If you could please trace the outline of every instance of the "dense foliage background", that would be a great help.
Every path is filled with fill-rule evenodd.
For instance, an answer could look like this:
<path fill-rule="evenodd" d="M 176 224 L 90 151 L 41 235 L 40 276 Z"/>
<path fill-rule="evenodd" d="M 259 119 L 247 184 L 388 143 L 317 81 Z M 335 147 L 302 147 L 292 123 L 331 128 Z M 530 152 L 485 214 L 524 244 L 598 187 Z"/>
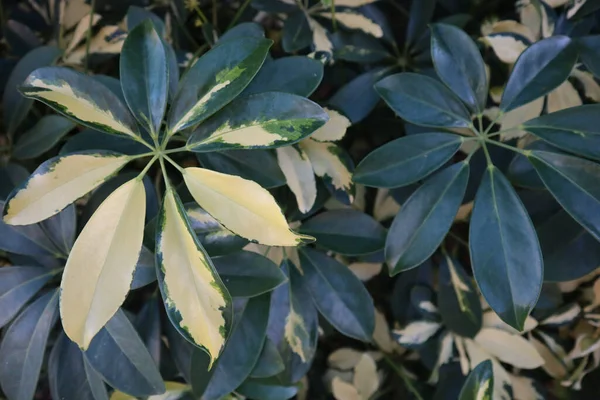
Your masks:
<path fill-rule="evenodd" d="M 32 0 L 1 2 L 0 89 L 3 93 L 0 138 L 0 209 L 10 202 L 33 171 L 52 158 L 82 151 L 116 151 L 136 158 L 115 176 L 49 219 L 28 226 L 0 221 L 0 399 L 289 399 L 560 399 L 597 399 L 600 358 L 600 278 L 600 190 L 600 105 L 600 0 L 238 0 L 134 1 Z M 155 37 L 166 46 L 170 79 L 177 71 L 185 86 L 203 75 L 192 67 L 208 51 L 245 39 L 238 51 L 272 40 L 262 68 L 241 91 L 236 107 L 173 139 L 191 146 L 173 155 L 174 165 L 146 167 L 145 147 L 82 121 L 67 119 L 63 108 L 32 101 L 41 91 L 28 76 L 39 68 L 55 65 L 86 73 L 130 106 L 123 71 L 137 61 L 121 57 L 126 37 L 136 34 Z M 84 351 L 72 341 L 58 305 L 61 280 L 75 241 L 105 198 L 144 170 L 145 205 L 143 245 L 127 299 Z M 208 253 L 232 301 L 233 317 L 226 345 L 210 369 L 212 358 L 174 322 L 181 317 L 157 278 L 154 252 L 160 253 L 161 202 L 171 195 L 169 181 L 192 230 Z M 286 248 L 257 244 L 225 222 L 189 191 L 177 171 L 198 166 L 256 182 L 271 193 L 294 231 L 316 238 Z M 217 144 L 200 149 L 200 139 L 234 120 L 239 128 L 251 123 L 244 101 L 278 91 L 272 110 L 306 101 L 302 123 L 314 123 L 313 134 L 273 146 Z M 177 91 L 177 78 L 162 92 L 172 111 Z M 237 216 L 226 204 L 221 213 Z M 259 192 L 242 191 L 237 200 Z"/>

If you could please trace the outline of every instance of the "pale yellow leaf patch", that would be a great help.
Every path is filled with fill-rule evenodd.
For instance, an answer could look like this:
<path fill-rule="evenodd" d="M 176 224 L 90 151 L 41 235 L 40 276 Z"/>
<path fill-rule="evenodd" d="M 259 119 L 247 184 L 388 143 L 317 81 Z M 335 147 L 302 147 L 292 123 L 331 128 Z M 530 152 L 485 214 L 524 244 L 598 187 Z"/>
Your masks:
<path fill-rule="evenodd" d="M 118 26 L 109 25 L 101 28 L 99 32 L 94 36 L 90 43 L 89 50 L 89 54 L 116 54 L 120 53 L 126 36 L 124 33 L 120 34 L 121 30 Z M 77 65 L 82 63 L 86 55 L 87 49 L 87 44 L 82 44 L 64 58 L 64 62 L 67 64 Z"/>
<path fill-rule="evenodd" d="M 231 82 L 230 80 L 226 80 L 218 83 L 214 86 L 196 102 L 192 108 L 177 122 L 171 131 L 173 133 L 179 131 L 184 126 L 191 120 L 193 120 L 198 113 L 212 97 L 214 95 L 229 85 Z"/>
<path fill-rule="evenodd" d="M 394 217 L 400 210 L 400 206 L 389 193 L 389 189 L 378 189 L 375 200 L 373 213 L 374 217 L 377 221 L 383 221 L 390 218 Z"/>
<path fill-rule="evenodd" d="M 528 47 L 526 43 L 512 36 L 496 34 L 494 35 L 489 35 L 481 39 L 488 45 L 491 46 L 494 52 L 501 61 L 508 64 L 514 64 L 522 52 Z"/>
<path fill-rule="evenodd" d="M 558 313 L 553 314 L 541 321 L 541 325 L 558 325 L 566 323 L 573 320 L 575 318 L 581 313 L 582 309 L 578 304 L 574 303 L 567 308 Z"/>
<path fill-rule="evenodd" d="M 272 195 L 255 182 L 238 177 L 201 168 L 186 168 L 183 175 L 187 187 L 198 204 L 228 229 L 242 237 L 262 244 L 274 246 L 294 246 L 309 238 L 291 231 L 284 216 Z"/>
<path fill-rule="evenodd" d="M 335 18 L 337 22 L 349 29 L 357 29 L 375 37 L 380 38 L 383 36 L 383 29 L 376 23 L 362 14 L 350 11 L 341 11 L 335 13 Z M 319 16 L 330 19 L 333 19 L 333 14 L 328 12 L 319 13 Z"/>
<path fill-rule="evenodd" d="M 37 91 L 30 95 L 37 99 L 42 99 L 55 104 L 59 104 L 63 113 L 70 115 L 80 120 L 91 124 L 105 126 L 114 131 L 128 135 L 135 138 L 139 137 L 125 124 L 108 110 L 99 108 L 93 103 L 89 99 L 79 96 L 67 82 L 56 82 L 55 84 L 36 78 L 25 80 L 26 86 L 38 89 L 46 89 Z"/>
<path fill-rule="evenodd" d="M 367 281 L 376 276 L 380 273 L 383 267 L 383 263 L 359 262 L 354 262 L 347 266 L 354 274 L 358 278 L 362 281 Z"/>
<path fill-rule="evenodd" d="M 339 348 L 330 354 L 327 360 L 330 367 L 342 370 L 351 370 L 357 365 L 361 358 L 363 353 L 353 349 L 349 348 Z"/>
<path fill-rule="evenodd" d="M 92 339 L 117 311 L 125 299 L 130 287 L 142 244 L 144 226 L 146 202 L 144 185 L 141 179 L 134 178 L 122 185 L 109 196 L 94 213 L 73 245 L 62 276 L 60 302 L 60 310 L 63 328 L 68 336 L 83 349 L 87 349 Z"/>
<path fill-rule="evenodd" d="M 296 197 L 298 208 L 302 213 L 306 213 L 313 207 L 317 194 L 316 182 L 312 166 L 308 157 L 302 149 L 292 146 L 282 147 L 276 149 L 278 164 L 286 179 L 287 184 Z"/>
<path fill-rule="evenodd" d="M 333 395 L 338 400 L 363 400 L 360 395 L 357 389 L 351 384 L 344 381 L 339 377 L 335 376 L 331 382 Z"/>
<path fill-rule="evenodd" d="M 81 20 L 83 18 L 91 12 L 91 6 L 84 1 L 86 0 L 71 0 L 67 2 L 61 1 L 60 25 L 64 27 L 65 30 L 68 30 L 77 25 Z"/>
<path fill-rule="evenodd" d="M 378 389 L 380 383 L 376 365 L 374 359 L 367 353 L 363 353 L 357 365 L 356 363 L 353 381 L 353 385 L 357 390 L 361 399 L 368 400 Z"/>
<path fill-rule="evenodd" d="M 572 5 L 567 12 L 567 18 L 570 19 L 584 6 L 587 1 L 588 0 L 574 0 Z"/>
<path fill-rule="evenodd" d="M 529 340 L 534 347 L 535 347 L 537 351 L 544 360 L 542 367 L 550 376 L 556 379 L 563 379 L 567 377 L 568 371 L 565 364 L 560 360 L 558 356 L 551 351 L 547 346 L 538 340 L 534 337 L 530 335 Z"/>
<path fill-rule="evenodd" d="M 433 384 L 437 383 L 439 378 L 439 370 L 441 366 L 449 362 L 453 354 L 453 350 L 454 338 L 452 334 L 447 332 L 443 334 L 441 341 L 437 359 L 436 363 L 428 380 L 428 383 Z"/>
<path fill-rule="evenodd" d="M 308 362 L 308 357 L 305 353 L 303 344 L 310 339 L 310 335 L 308 331 L 304 320 L 301 315 L 296 312 L 292 306 L 290 306 L 290 312 L 286 318 L 284 330 L 284 336 L 292 351 L 298 355 L 303 362 Z"/>
<path fill-rule="evenodd" d="M 510 381 L 512 386 L 513 394 L 515 400 L 545 400 L 545 398 L 542 394 L 537 391 L 533 384 L 534 381 L 532 379 L 520 376 L 509 374 Z"/>
<path fill-rule="evenodd" d="M 376 309 L 375 312 L 375 328 L 373 334 L 373 339 L 377 346 L 380 350 L 386 353 L 392 353 L 395 348 L 395 344 L 390 334 L 390 329 L 385 317 L 382 312 Z"/>
<path fill-rule="evenodd" d="M 505 130 L 517 127 L 523 123 L 540 115 L 543 109 L 544 101 L 544 97 L 541 97 L 533 101 L 508 112 L 502 116 L 500 123 L 500 129 Z M 525 131 L 519 129 L 515 129 L 500 135 L 502 141 L 511 140 L 511 139 L 523 137 L 526 133 Z"/>
<path fill-rule="evenodd" d="M 534 369 L 544 364 L 544 360 L 539 354 L 531 343 L 519 335 L 514 335 L 501 330 L 490 328 L 483 328 L 477 335 L 474 340 L 487 352 L 502 361 L 519 368 L 528 369 Z"/>
<path fill-rule="evenodd" d="M 569 81 L 567 80 L 555 89 L 548 94 L 547 110 L 549 114 L 558 111 L 568 108 L 577 106 L 582 105 L 582 101 L 577 91 Z"/>
<path fill-rule="evenodd" d="M 487 392 L 490 390 L 490 386 L 492 382 L 492 380 L 491 379 L 487 379 L 478 387 L 477 392 L 475 398 L 475 400 L 484 400 L 489 399 L 488 394 Z"/>
<path fill-rule="evenodd" d="M 600 85 L 597 83 L 592 74 L 586 71 L 582 71 L 578 69 L 574 69 L 571 73 L 572 77 L 578 80 L 583 87 L 584 94 L 587 98 L 592 100 L 596 102 L 600 102 Z"/>
<path fill-rule="evenodd" d="M 314 49 L 316 52 L 321 51 L 329 53 L 333 53 L 333 45 L 329 39 L 326 30 L 318 22 L 311 18 L 308 18 L 308 22 L 311 29 L 313 35 L 313 39 Z"/>
<path fill-rule="evenodd" d="M 69 54 L 81 41 L 85 36 L 86 33 L 89 28 L 91 15 L 90 12 L 80 20 L 75 29 L 72 36 L 68 46 L 66 50 L 65 49 L 65 54 Z M 94 26 L 100 21 L 101 17 L 99 14 L 93 14 L 92 26 Z"/>
<path fill-rule="evenodd" d="M 477 367 L 477 365 L 486 360 L 491 360 L 493 369 L 494 382 L 493 399 L 504 400 L 512 400 L 511 396 L 507 389 L 511 387 L 510 379 L 507 372 L 497 360 L 488 353 L 477 343 L 470 339 L 464 339 L 463 343 L 465 348 L 465 350 L 469 357 L 471 370 Z"/>
<path fill-rule="evenodd" d="M 315 174 L 320 177 L 329 177 L 335 189 L 347 191 L 351 190 L 352 186 L 352 175 L 347 166 L 342 161 L 338 153 L 339 149 L 334 143 L 318 142 L 310 139 L 299 142 L 300 147 L 305 151 L 309 158 L 313 167 Z"/>
<path fill-rule="evenodd" d="M 499 329 L 512 334 L 518 335 L 524 333 L 530 332 L 538 326 L 538 321 L 534 318 L 528 315 L 524 324 L 524 329 L 520 332 L 503 321 L 500 318 L 495 312 L 491 311 L 487 311 L 483 313 L 483 327 Z"/>
<path fill-rule="evenodd" d="M 59 157 L 49 165 L 35 171 L 23 187 L 8 201 L 4 218 L 5 222 L 12 225 L 26 225 L 39 222 L 56 214 L 67 206 L 99 185 L 119 170 L 130 160 L 128 156 L 122 156 L 95 154 L 74 154 L 69 156 Z"/>
<path fill-rule="evenodd" d="M 424 321 L 418 321 L 412 322 L 403 329 L 395 332 L 401 336 L 398 340 L 400 345 L 416 345 L 424 343 L 438 331 L 441 327 L 440 323 L 422 320 Z"/>
<path fill-rule="evenodd" d="M 490 31 L 487 35 L 494 33 L 514 33 L 522 36 L 533 42 L 537 41 L 536 35 L 531 31 L 529 27 L 516 21 L 512 20 L 502 20 L 496 22 L 492 24 Z"/>
<path fill-rule="evenodd" d="M 325 108 L 323 109 L 328 113 L 329 119 L 326 123 L 311 134 L 310 138 L 319 142 L 336 141 L 341 140 L 345 136 L 347 129 L 351 124 L 350 120 L 336 110 Z"/>

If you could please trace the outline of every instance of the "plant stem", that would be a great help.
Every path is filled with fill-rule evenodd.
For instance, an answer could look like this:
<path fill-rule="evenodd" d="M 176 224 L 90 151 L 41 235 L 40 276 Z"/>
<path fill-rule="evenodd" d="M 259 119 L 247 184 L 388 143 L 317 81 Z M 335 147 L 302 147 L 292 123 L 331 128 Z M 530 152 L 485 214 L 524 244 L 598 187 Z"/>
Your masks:
<path fill-rule="evenodd" d="M 519 129 L 521 128 L 518 126 L 516 127 L 509 128 L 502 130 L 487 134 L 485 138 L 489 138 L 497 136 L 507 132 Z"/>
<path fill-rule="evenodd" d="M 487 136 L 494 125 L 502 118 L 504 114 L 503 112 L 499 112 L 496 118 L 492 121 L 491 122 L 487 129 L 483 132 L 483 136 Z"/>
<path fill-rule="evenodd" d="M 140 173 L 138 176 L 139 179 L 142 179 L 150 168 L 158 158 L 158 155 L 154 155 L 152 159 L 151 159 Z"/>
<path fill-rule="evenodd" d="M 523 155 L 527 155 L 527 152 L 516 147 L 508 145 L 504 143 L 497 141 L 492 140 L 485 138 L 484 141 L 485 143 L 489 143 L 493 145 L 495 145 L 499 147 L 505 148 L 512 151 Z"/>
<path fill-rule="evenodd" d="M 414 395 L 417 400 L 424 400 L 418 391 L 413 385 L 409 378 L 401 367 L 397 366 L 391 358 L 387 354 L 383 353 L 384 359 L 393 370 L 400 376 L 404 383 L 407 389 Z"/>
<path fill-rule="evenodd" d="M 487 161 L 487 165 L 488 167 L 493 166 L 493 164 L 491 158 L 491 157 L 487 148 L 486 141 L 482 141 L 481 144 L 482 147 L 484 151 L 485 156 Z"/>
<path fill-rule="evenodd" d="M 165 155 L 164 158 L 165 159 L 170 163 L 177 169 L 182 173 L 185 173 L 184 169 L 182 168 L 169 157 Z"/>
<path fill-rule="evenodd" d="M 92 32 L 93 24 L 95 9 L 95 4 L 96 0 L 91 0 L 91 8 L 89 16 L 89 22 L 88 29 L 86 33 L 86 48 L 85 65 L 84 70 L 87 75 L 89 68 L 89 53 L 90 49 Z"/>
<path fill-rule="evenodd" d="M 227 28 L 227 30 L 231 29 L 237 22 L 249 4 L 251 0 L 245 0 L 241 5 L 236 12 L 236 13 L 233 18 L 229 24 Z"/>
<path fill-rule="evenodd" d="M 164 151 L 163 154 L 169 154 L 183 151 L 187 151 L 188 149 L 188 147 L 187 146 L 183 146 L 181 147 Z"/>
<path fill-rule="evenodd" d="M 163 177 L 163 179 L 165 183 L 165 190 L 170 190 L 170 183 L 168 179 L 166 168 L 165 166 L 163 157 L 159 157 L 159 161 Z"/>
<path fill-rule="evenodd" d="M 133 160 L 145 157 L 152 156 L 155 154 L 155 149 L 151 149 L 153 150 L 152 152 L 135 155 L 130 156 L 130 160 Z"/>

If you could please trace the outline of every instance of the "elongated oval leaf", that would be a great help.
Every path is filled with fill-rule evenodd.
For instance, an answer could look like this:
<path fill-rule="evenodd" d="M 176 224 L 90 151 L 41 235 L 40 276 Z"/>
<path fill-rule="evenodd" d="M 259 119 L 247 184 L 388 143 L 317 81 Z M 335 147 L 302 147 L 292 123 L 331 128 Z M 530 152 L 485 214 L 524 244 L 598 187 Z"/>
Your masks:
<path fill-rule="evenodd" d="M 261 38 L 247 37 L 224 41 L 202 56 L 187 73 L 179 85 L 179 91 L 173 102 L 168 121 L 168 129 L 171 134 L 191 126 L 195 125 L 209 117 L 234 99 L 249 83 L 261 67 L 273 41 Z"/>
<path fill-rule="evenodd" d="M 451 91 L 438 81 L 427 76 L 413 73 L 400 73 L 383 79 L 375 84 L 375 89 L 393 111 L 405 120 L 418 125 L 436 127 L 457 127 L 461 128 L 468 127 L 471 123 L 470 114 L 463 104 Z"/>
<path fill-rule="evenodd" d="M 62 276 L 60 307 L 62 323 L 66 334 L 85 351 L 93 338 L 117 311 L 122 304 L 130 288 L 142 245 L 145 211 L 145 190 L 141 179 L 134 178 L 118 188 L 103 202 L 90 219 L 75 242 L 68 259 Z"/>
<path fill-rule="evenodd" d="M 277 158 L 279 166 L 285 177 L 287 185 L 294 194 L 300 212 L 305 213 L 311 210 L 315 202 L 317 195 L 317 187 L 312 165 L 305 151 L 297 146 L 289 146 L 287 147 L 281 147 L 276 149 Z"/>
<path fill-rule="evenodd" d="M 30 267 L 12 266 L 0 268 L 0 328 L 9 322 L 32 297 L 55 275 L 56 271 L 50 271 L 41 267 Z"/>
<path fill-rule="evenodd" d="M 270 193 L 255 183 L 241 178 L 200 168 L 186 168 L 183 175 L 186 186 L 198 204 L 228 229 L 247 239 L 256 241 L 262 244 L 277 246 L 294 246 L 305 240 L 311 240 L 308 237 L 296 234 L 289 229 L 287 222 L 279 207 Z"/>
<path fill-rule="evenodd" d="M 547 188 L 566 211 L 593 236 L 600 241 L 600 187 L 597 182 L 600 177 L 600 165 L 587 160 L 572 156 L 541 151 L 533 151 L 529 159 Z"/>
<path fill-rule="evenodd" d="M 579 38 L 578 39 L 577 43 L 580 53 L 581 60 L 586 67 L 596 76 L 600 76 L 600 47 L 598 39 L 600 38 L 598 35 L 592 35 Z"/>
<path fill-rule="evenodd" d="M 462 202 L 468 181 L 469 173 L 469 163 L 459 163 L 443 170 L 429 179 L 421 186 L 413 194 L 404 204 L 392 223 L 386 241 L 385 254 L 391 275 L 416 267 L 426 260 L 437 248 L 448 232 Z"/>
<path fill-rule="evenodd" d="M 269 92 L 256 94 L 235 100 L 228 105 L 200 126 L 191 136 L 187 145 L 190 150 L 198 152 L 242 148 L 273 148 L 298 142 L 322 126 L 328 119 L 328 115 L 321 107 L 309 100 L 293 94 L 276 92 Z"/>
<path fill-rule="evenodd" d="M 137 397 L 163 393 L 165 389 L 164 383 L 159 371 L 147 349 L 130 321 L 122 310 L 118 310 L 101 331 L 94 338 L 85 354 L 86 359 L 90 364 L 109 384 L 117 389 Z"/>
<path fill-rule="evenodd" d="M 48 115 L 41 118 L 34 127 L 29 130 L 19 137 L 13 149 L 13 156 L 18 159 L 29 159 L 34 158 L 51 149 L 64 136 L 75 127 L 74 123 L 64 117 L 56 115 Z"/>
<path fill-rule="evenodd" d="M 45 294 L 33 303 L 18 316 L 4 335 L 0 349 L 0 360 L 5 361 L 0 364 L 0 382 L 3 391 L 10 400 L 30 400 L 34 397 L 45 352 L 48 336 L 56 320 L 57 315 L 58 291 L 54 290 Z"/>
<path fill-rule="evenodd" d="M 159 213 L 156 236 L 156 264 L 160 287 L 167 313 L 174 327 L 191 343 L 201 348 L 209 354 L 211 366 L 219 355 L 230 332 L 232 319 L 231 297 L 218 275 L 209 257 L 195 237 L 180 200 L 170 188 L 166 191 L 162 209 Z"/>
<path fill-rule="evenodd" d="M 0 249 L 11 253 L 33 257 L 39 260 L 50 257 L 54 258 L 65 254 L 61 254 L 61 250 L 55 246 L 42 229 L 41 225 L 37 224 L 31 225 L 13 226 L 0 221 Z M 0 202 L 1 207 L 4 202 Z"/>
<path fill-rule="evenodd" d="M 123 135 L 137 139 L 138 135 L 135 121 L 124 104 L 106 86 L 92 78 L 64 67 L 43 67 L 30 74 L 20 88 L 21 92 L 27 97 L 41 101 L 66 116 L 84 125 L 104 132 Z"/>
<path fill-rule="evenodd" d="M 372 253 L 381 250 L 385 246 L 386 230 L 380 224 L 368 215 L 353 209 L 338 209 L 324 212 L 304 222 L 299 231 L 312 236 L 316 238 L 318 245 L 341 254 L 350 255 L 358 255 Z"/>
<path fill-rule="evenodd" d="M 264 378 L 277 375 L 285 369 L 285 366 L 277 348 L 272 340 L 266 338 L 258 360 L 256 364 L 251 372 L 250 377 L 255 378 Z"/>
<path fill-rule="evenodd" d="M 318 251 L 308 248 L 304 248 L 299 251 L 302 267 L 304 274 L 303 279 L 311 294 L 316 306 L 320 312 L 335 328 L 345 335 L 366 342 L 370 342 L 374 331 L 375 319 L 373 300 L 361 282 L 346 266 Z"/>
<path fill-rule="evenodd" d="M 488 91 L 487 77 L 484 62 L 476 45 L 470 37 L 462 30 L 454 26 L 445 24 L 433 24 L 431 28 L 431 55 L 437 74 L 446 85 L 464 102 L 468 105 L 472 111 L 480 113 L 485 109 Z"/>
<path fill-rule="evenodd" d="M 496 167 L 488 166 L 476 195 L 471 221 L 469 237 L 471 260 L 475 277 L 481 291 L 488 303 L 503 321 L 518 330 L 522 330 L 527 317 L 537 302 L 543 279 L 543 265 L 540 247 L 531 221 L 522 203 L 508 181 Z"/>
<path fill-rule="evenodd" d="M 122 89 L 128 106 L 139 123 L 144 126 L 151 132 L 158 134 L 165 110 L 168 96 L 167 67 L 167 58 L 161 38 L 155 29 L 152 21 L 148 19 L 137 26 L 128 34 L 124 42 L 120 59 L 120 77 Z"/>
<path fill-rule="evenodd" d="M 356 168 L 353 177 L 354 182 L 370 186 L 388 188 L 394 188 L 409 185 L 426 177 L 448 161 L 460 148 L 462 141 L 460 136 L 436 132 L 411 135 L 397 139 L 384 145 L 367 155 Z"/>
<path fill-rule="evenodd" d="M 523 124 L 523 128 L 527 131 L 537 136 L 545 141 L 565 150 L 579 155 L 597 160 L 600 160 L 600 105 L 595 104 L 569 108 L 533 119 L 528 121 Z"/>
<path fill-rule="evenodd" d="M 268 258 L 252 252 L 243 251 L 232 254 L 213 258 L 213 262 L 219 275 L 223 281 L 232 297 L 254 297 L 270 291 L 286 282 L 287 279 L 276 264 Z"/>
<path fill-rule="evenodd" d="M 3 218 L 6 223 L 13 225 L 24 225 L 36 223 L 54 215 L 79 198 L 104 182 L 123 167 L 130 159 L 126 156 L 117 153 L 103 152 L 84 152 L 51 158 L 39 166 L 29 178 L 20 187 L 15 189 L 7 199 L 3 214 Z"/>
<path fill-rule="evenodd" d="M 555 36 L 541 40 L 528 47 L 521 55 L 515 65 L 508 82 L 503 92 L 500 108 L 503 112 L 507 112 L 545 95 L 560 85 L 567 79 L 575 64 L 577 57 L 577 49 L 566 36 Z"/>
<path fill-rule="evenodd" d="M 493 365 L 491 360 L 486 360 L 478 364 L 476 368 L 472 370 L 462 388 L 459 396 L 459 400 L 493 400 L 492 396 L 494 385 Z"/>

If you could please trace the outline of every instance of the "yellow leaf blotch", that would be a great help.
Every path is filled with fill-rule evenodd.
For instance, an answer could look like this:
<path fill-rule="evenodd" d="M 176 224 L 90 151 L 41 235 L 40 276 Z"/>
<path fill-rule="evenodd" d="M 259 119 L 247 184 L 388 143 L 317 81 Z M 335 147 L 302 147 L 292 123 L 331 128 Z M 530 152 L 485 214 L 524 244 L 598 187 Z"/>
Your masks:
<path fill-rule="evenodd" d="M 163 294 L 168 307 L 177 311 L 182 319 L 177 323 L 181 329 L 188 333 L 196 344 L 205 348 L 211 359 L 211 365 L 217 358 L 225 343 L 224 331 L 226 324 L 224 313 L 228 306 L 228 294 L 221 291 L 222 283 L 215 280 L 214 270 L 208 257 L 200 248 L 189 228 L 172 190 L 168 189 L 165 194 L 163 214 L 164 218 L 161 233 L 157 242 L 157 250 L 164 275 Z"/>
<path fill-rule="evenodd" d="M 350 120 L 340 113 L 332 109 L 325 108 L 325 110 L 329 116 L 329 120 L 325 124 L 314 132 L 310 137 L 315 140 L 320 142 L 329 141 L 336 141 L 340 140 L 345 136 L 347 129 L 351 124 Z"/>
<path fill-rule="evenodd" d="M 335 20 L 349 29 L 359 29 L 366 33 L 375 37 L 380 38 L 383 36 L 383 31 L 380 26 L 370 19 L 361 14 L 355 12 L 348 11 L 344 12 L 335 12 Z M 332 20 L 333 16 L 331 13 L 322 13 L 318 15 Z"/>
<path fill-rule="evenodd" d="M 276 148 L 278 163 L 286 179 L 287 184 L 296 197 L 299 210 L 303 213 L 307 212 L 311 209 L 315 202 L 317 193 L 316 182 L 310 161 L 304 151 L 298 148 L 292 146 Z"/>
<path fill-rule="evenodd" d="M 65 82 L 61 84 L 52 84 L 36 77 L 32 79 L 28 79 L 25 83 L 28 87 L 33 87 L 37 89 L 44 89 L 28 95 L 34 98 L 45 100 L 50 103 L 60 105 L 62 112 L 80 120 L 88 123 L 105 127 L 107 131 L 113 131 L 121 133 L 137 138 L 138 136 L 126 124 L 122 122 L 108 110 L 102 109 L 88 99 L 77 94 L 70 85 Z"/>
<path fill-rule="evenodd" d="M 93 338 L 121 306 L 129 290 L 142 244 L 146 203 L 144 185 L 140 179 L 135 178 L 122 185 L 107 198 L 94 213 L 75 242 L 66 264 L 61 284 L 60 311 L 64 330 L 69 337 L 83 349 L 87 348 Z"/>
<path fill-rule="evenodd" d="M 267 121 L 255 121 L 244 125 L 231 127 L 228 123 L 224 125 L 204 140 L 196 145 L 201 145 L 216 142 L 231 144 L 242 146 L 270 146 L 278 141 L 287 140 L 287 138 L 275 132 L 268 131 L 265 127 L 270 124 L 279 125 L 283 121 L 273 120 Z"/>
<path fill-rule="evenodd" d="M 310 341 L 310 335 L 307 330 L 305 322 L 301 315 L 295 312 L 294 308 L 290 308 L 290 312 L 287 317 L 286 320 L 284 332 L 284 336 L 292 351 L 298 355 L 303 362 L 307 362 L 308 361 L 305 349 L 304 344 Z"/>
<path fill-rule="evenodd" d="M 218 83 L 214 86 L 196 102 L 193 106 L 175 125 L 171 131 L 171 134 L 175 133 L 184 128 L 200 114 L 204 111 L 206 105 L 213 96 L 221 90 L 229 85 L 232 81 L 228 80 L 220 83 Z"/>
<path fill-rule="evenodd" d="M 74 154 L 49 160 L 40 166 L 31 176 L 22 188 L 15 193 L 8 201 L 5 209 L 4 222 L 13 225 L 26 225 L 39 222 L 56 214 L 67 206 L 99 185 L 123 167 L 129 160 L 128 156 L 103 155 L 99 154 Z"/>
<path fill-rule="evenodd" d="M 308 139 L 300 142 L 300 146 L 307 154 L 311 162 L 315 174 L 321 177 L 329 177 L 334 187 L 339 190 L 351 191 L 352 187 L 352 175 L 347 166 L 342 161 L 338 153 L 338 147 L 332 143 L 323 143 Z"/>
<path fill-rule="evenodd" d="M 201 168 L 186 168 L 183 176 L 187 187 L 198 204 L 228 229 L 242 237 L 262 244 L 274 246 L 295 246 L 303 240 L 310 240 L 309 237 L 298 235 L 290 230 L 284 216 L 272 195 L 255 182 L 238 177 Z"/>

